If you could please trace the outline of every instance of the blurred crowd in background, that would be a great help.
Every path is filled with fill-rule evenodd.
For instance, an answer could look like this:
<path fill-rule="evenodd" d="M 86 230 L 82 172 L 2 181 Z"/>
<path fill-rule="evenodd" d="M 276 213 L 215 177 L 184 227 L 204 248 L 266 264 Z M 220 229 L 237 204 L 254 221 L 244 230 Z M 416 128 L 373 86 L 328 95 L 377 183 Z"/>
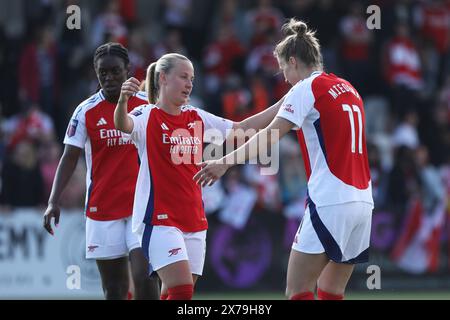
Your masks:
<path fill-rule="evenodd" d="M 62 143 L 69 119 L 77 105 L 95 92 L 98 84 L 93 67 L 93 53 L 98 46 L 109 41 L 119 42 L 128 48 L 131 62 L 131 74 L 141 80 L 145 78 L 146 67 L 165 53 L 176 52 L 186 55 L 194 62 L 195 80 L 191 104 L 226 118 L 238 121 L 258 112 L 280 99 L 289 90 L 272 52 L 280 37 L 280 28 L 287 18 L 294 17 L 306 21 L 317 33 L 322 48 L 325 70 L 349 80 L 363 97 L 365 106 L 369 157 L 376 210 L 394 212 L 397 226 L 403 225 L 412 207 L 421 206 L 423 214 L 433 217 L 440 230 L 436 236 L 440 239 L 450 232 L 448 224 L 450 185 L 450 1 L 438 0 L 358 1 L 316 0 L 254 0 L 248 1 L 226 0 L 117 0 L 103 1 L 1 0 L 0 18 L 0 203 L 3 212 L 15 207 L 45 207 L 63 147 Z M 262 177 L 256 165 L 236 167 L 217 185 L 205 191 L 205 203 L 208 213 L 227 210 L 226 206 L 247 202 L 247 212 L 241 212 L 242 221 L 234 223 L 244 225 L 247 214 L 263 211 L 297 219 L 302 215 L 306 193 L 306 178 L 296 137 L 293 133 L 280 142 L 280 174 Z M 85 163 L 79 160 L 78 168 L 65 193 L 62 206 L 66 208 L 83 208 L 85 193 Z M 81 30 L 68 30 L 66 7 L 77 4 L 81 9 Z M 381 29 L 367 29 L 367 6 L 375 4 L 381 9 Z"/>

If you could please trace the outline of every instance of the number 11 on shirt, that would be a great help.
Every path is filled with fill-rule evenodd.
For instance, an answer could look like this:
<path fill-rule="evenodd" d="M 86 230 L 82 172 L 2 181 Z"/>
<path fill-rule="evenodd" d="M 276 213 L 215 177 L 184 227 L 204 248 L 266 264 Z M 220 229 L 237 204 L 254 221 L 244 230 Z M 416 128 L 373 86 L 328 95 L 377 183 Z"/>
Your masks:
<path fill-rule="evenodd" d="M 352 153 L 356 153 L 355 138 L 356 134 L 355 131 L 355 127 L 354 120 L 353 111 L 357 113 L 358 123 L 359 132 L 358 133 L 358 153 L 362 155 L 362 120 L 361 111 L 359 107 L 355 105 L 352 105 L 353 109 L 347 104 L 343 104 L 342 107 L 345 112 L 348 112 L 351 129 L 351 149 Z"/>

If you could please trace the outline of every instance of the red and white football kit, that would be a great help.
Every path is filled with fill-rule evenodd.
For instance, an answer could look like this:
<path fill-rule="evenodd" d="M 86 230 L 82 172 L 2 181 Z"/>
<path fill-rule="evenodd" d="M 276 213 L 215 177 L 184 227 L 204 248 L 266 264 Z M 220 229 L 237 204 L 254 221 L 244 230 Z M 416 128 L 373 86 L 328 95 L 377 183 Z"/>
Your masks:
<path fill-rule="evenodd" d="M 189 106 L 182 106 L 180 115 L 171 115 L 154 105 L 138 107 L 129 114 L 134 124 L 131 138 L 137 147 L 141 164 L 137 182 L 133 211 L 133 229 L 140 237 L 143 250 L 148 254 L 153 270 L 157 270 L 169 264 L 182 260 L 189 260 L 193 274 L 202 274 L 206 243 L 205 245 L 206 231 L 208 226 L 204 211 L 200 186 L 195 183 L 193 177 L 200 169 L 196 164 L 202 161 L 203 145 L 204 139 L 211 135 L 204 135 L 206 130 L 215 130 L 224 138 L 233 125 L 231 121 L 215 116 L 203 110 Z"/>
<path fill-rule="evenodd" d="M 371 214 L 373 207 L 372 193 L 364 127 L 365 119 L 362 97 L 348 81 L 323 72 L 313 72 L 311 76 L 296 84 L 287 95 L 277 115 L 295 124 L 308 178 L 308 206 L 292 248 L 302 252 L 312 253 L 326 252 L 332 261 L 353 263 L 367 261 L 370 235 Z"/>
<path fill-rule="evenodd" d="M 132 213 L 135 186 L 139 168 L 137 151 L 129 136 L 114 128 L 114 113 L 116 105 L 106 100 L 101 90 L 81 103 L 75 110 L 68 127 L 64 141 L 65 144 L 71 145 L 85 150 L 85 155 L 87 171 L 86 176 L 86 188 L 85 213 L 87 217 L 86 228 L 86 254 L 88 258 L 109 259 L 125 255 L 134 247 L 139 246 L 139 241 L 131 232 L 130 220 Z M 129 112 L 138 106 L 148 104 L 145 92 L 140 92 L 130 98 L 128 105 Z"/>

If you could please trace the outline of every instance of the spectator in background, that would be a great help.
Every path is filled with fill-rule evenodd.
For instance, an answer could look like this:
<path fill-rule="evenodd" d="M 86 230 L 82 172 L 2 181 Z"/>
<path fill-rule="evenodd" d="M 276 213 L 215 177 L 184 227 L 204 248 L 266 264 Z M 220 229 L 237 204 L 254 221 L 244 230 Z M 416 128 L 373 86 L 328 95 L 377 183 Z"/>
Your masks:
<path fill-rule="evenodd" d="M 250 185 L 257 193 L 257 200 L 256 204 L 258 209 L 265 211 L 279 212 L 281 208 L 281 190 L 277 175 L 260 175 L 259 172 L 263 166 L 258 164 L 259 165 L 245 165 L 243 168 L 243 176 Z"/>
<path fill-rule="evenodd" d="M 351 83 L 358 83 L 359 85 L 361 95 L 364 97 L 366 92 L 365 89 L 369 84 L 370 78 L 368 75 L 369 71 L 370 47 L 372 40 L 372 32 L 366 26 L 366 18 L 364 14 L 364 7 L 359 1 L 353 1 L 350 5 L 348 14 L 341 19 L 339 28 L 342 41 L 341 42 L 341 55 L 344 73 Z"/>
<path fill-rule="evenodd" d="M 259 76 L 256 75 L 251 78 L 250 88 L 248 89 L 244 87 L 241 80 L 238 76 L 230 77 L 229 82 L 232 86 L 230 91 L 225 92 L 222 97 L 223 116 L 234 121 L 240 121 L 257 113 L 263 110 L 270 102 L 266 87 Z"/>
<path fill-rule="evenodd" d="M 428 150 L 426 146 L 420 145 L 415 151 L 415 159 L 421 186 L 421 197 L 423 205 L 425 211 L 431 214 L 438 207 L 442 207 L 446 200 L 446 192 L 441 175 L 438 169 L 430 163 Z"/>
<path fill-rule="evenodd" d="M 382 64 L 386 81 L 391 89 L 391 106 L 395 115 L 402 117 L 406 112 L 416 110 L 417 102 L 419 97 L 418 93 L 423 87 L 423 81 L 421 71 L 421 63 L 418 50 L 411 37 L 408 25 L 401 21 L 396 24 L 395 29 L 394 37 L 387 43 L 384 54 L 384 58 Z"/>
<path fill-rule="evenodd" d="M 184 37 L 187 30 L 188 26 L 191 16 L 192 0 L 162 0 L 163 9 L 163 21 L 167 29 L 175 29 L 179 30 Z"/>
<path fill-rule="evenodd" d="M 403 218 L 403 215 L 406 211 L 410 199 L 414 196 L 418 195 L 419 189 L 419 184 L 416 166 L 414 162 L 414 150 L 406 146 L 402 145 L 395 149 L 394 158 L 394 164 L 392 169 L 389 174 L 387 192 L 387 200 L 389 208 L 396 214 L 396 227 L 398 227 Z"/>
<path fill-rule="evenodd" d="M 5 154 L 6 144 L 5 146 L 4 129 L 3 109 L 3 107 L 0 101 L 0 172 L 2 171 L 1 166 L 3 162 Z M 0 192 L 1 190 L 1 180 L 0 182 Z"/>
<path fill-rule="evenodd" d="M 145 32 L 142 28 L 138 28 L 130 30 L 129 42 L 128 51 L 129 49 L 130 65 L 131 65 L 130 74 L 142 82 L 145 79 L 146 67 L 149 61 L 148 62 L 149 56 L 151 59 L 150 47 L 146 40 L 145 36 Z"/>
<path fill-rule="evenodd" d="M 450 48 L 450 6 L 447 1 L 439 0 L 422 2 L 417 8 L 415 12 L 415 23 L 422 37 L 431 41 L 435 50 L 438 52 L 438 67 L 437 84 L 438 86 L 442 85 L 445 76 L 450 70 L 449 58 Z"/>
<path fill-rule="evenodd" d="M 136 6 L 137 5 L 136 0 L 119 0 L 119 11 L 121 16 L 129 28 L 135 25 L 137 21 L 137 17 Z"/>
<path fill-rule="evenodd" d="M 21 140 L 15 147 L 13 151 L 5 161 L 2 172 L 2 177 L 1 204 L 7 207 L 34 207 L 43 206 L 45 202 L 44 193 L 44 181 L 40 170 L 36 148 L 32 142 L 27 140 Z"/>
<path fill-rule="evenodd" d="M 251 31 L 250 48 L 256 47 L 268 42 L 267 36 L 277 31 L 281 26 L 283 22 L 284 16 L 280 10 L 273 5 L 271 0 L 258 0 L 256 8 L 249 11 L 247 18 L 247 22 Z"/>
<path fill-rule="evenodd" d="M 380 156 L 380 151 L 376 144 L 368 143 L 367 146 L 369 164 L 370 168 L 370 172 L 372 184 L 372 190 L 375 206 L 377 209 L 381 209 L 385 207 L 386 203 L 387 190 L 388 184 L 388 174 L 387 170 L 383 167 L 382 160 Z"/>
<path fill-rule="evenodd" d="M 246 63 L 246 73 L 251 75 L 258 72 L 262 72 L 267 78 L 271 77 L 279 71 L 276 59 L 273 55 L 273 49 L 278 39 L 278 33 L 274 30 L 270 30 L 265 34 L 265 38 L 257 45 L 253 47 L 249 53 Z"/>
<path fill-rule="evenodd" d="M 317 29 L 318 37 L 320 37 L 324 63 L 327 67 L 327 71 L 331 72 L 335 72 L 339 71 L 337 61 L 337 52 L 336 48 L 338 44 L 335 34 L 339 24 L 339 15 L 334 0 L 320 0 L 315 2 L 309 14 L 312 27 Z"/>
<path fill-rule="evenodd" d="M 298 200 L 306 197 L 306 186 L 307 180 L 304 169 L 304 165 L 301 158 L 302 156 L 298 144 L 295 140 L 295 134 L 290 134 L 280 141 L 280 174 L 281 198 L 284 205 L 289 204 Z"/>
<path fill-rule="evenodd" d="M 116 42 L 126 46 L 128 45 L 128 40 L 127 38 L 128 34 L 128 30 L 122 17 L 120 14 L 120 4 L 119 0 L 108 0 L 104 8 L 104 11 L 98 15 L 95 19 L 93 23 L 92 29 L 91 44 L 91 48 L 96 48 L 101 44 L 107 42 Z"/>
<path fill-rule="evenodd" d="M 447 117 L 447 123 L 450 123 L 450 74 L 446 75 L 446 79 L 444 84 L 440 91 L 439 96 L 439 104 L 445 109 L 447 114 L 446 119 Z"/>
<path fill-rule="evenodd" d="M 403 117 L 402 122 L 395 128 L 391 138 L 392 140 L 392 145 L 395 147 L 405 146 L 413 150 L 419 146 L 419 139 L 417 125 L 418 127 L 418 117 L 416 111 L 408 111 Z"/>
<path fill-rule="evenodd" d="M 236 36 L 236 31 L 232 24 L 221 24 L 216 34 L 206 48 L 203 55 L 203 63 L 205 75 L 205 90 L 207 94 L 214 95 L 218 93 L 220 89 L 224 84 L 225 79 L 233 72 L 241 72 L 245 49 Z"/>
<path fill-rule="evenodd" d="M 16 145 L 23 141 L 27 140 L 32 142 L 37 145 L 43 141 L 54 139 L 55 134 L 53 121 L 48 115 L 42 112 L 37 104 L 22 104 L 24 109 L 21 113 L 6 120 L 3 124 L 3 129 L 6 137 L 7 147 L 9 151 L 15 150 Z"/>
<path fill-rule="evenodd" d="M 185 54 L 187 51 L 185 47 L 182 42 L 182 35 L 180 30 L 174 29 L 169 29 L 165 34 L 162 40 L 154 46 L 153 50 L 152 57 L 157 59 L 167 53 L 171 52 L 175 52 L 181 54 Z"/>
<path fill-rule="evenodd" d="M 415 160 L 414 164 L 417 177 L 417 188 L 408 198 L 405 206 L 407 211 L 402 212 L 402 228 L 391 254 L 391 258 L 397 263 L 399 267 L 414 273 L 420 273 L 425 271 L 436 272 L 439 266 L 440 245 L 442 232 L 445 226 L 446 212 L 446 192 L 439 171 L 429 163 L 427 148 L 423 146 L 419 146 L 414 152 Z"/>
<path fill-rule="evenodd" d="M 50 25 L 45 25 L 36 28 L 34 40 L 26 44 L 21 54 L 19 66 L 19 96 L 21 103 L 32 103 L 40 105 L 43 111 L 47 114 L 53 117 L 56 113 L 57 100 L 59 96 L 59 84 L 57 50 L 58 50 L 54 37 L 52 29 Z"/>
<path fill-rule="evenodd" d="M 216 15 L 213 20 L 212 27 L 213 32 L 215 33 L 223 27 L 221 26 L 229 26 L 233 30 L 235 35 L 239 40 L 242 45 L 247 46 L 249 42 L 249 33 L 250 31 L 246 24 L 245 15 L 245 11 L 240 8 L 240 2 L 237 0 L 224 0 L 220 1 L 220 5 L 216 11 Z"/>
<path fill-rule="evenodd" d="M 68 74 L 72 74 L 76 77 L 80 77 L 81 70 L 84 60 L 90 53 L 91 9 L 87 6 L 83 6 L 80 12 L 80 29 L 69 29 L 67 26 L 67 15 L 58 15 L 56 22 L 56 37 L 58 41 L 59 50 L 58 55 L 58 61 L 60 61 L 60 74 L 64 75 Z M 65 12 L 69 6 L 75 5 L 81 7 L 82 5 L 81 0 L 64 0 L 58 9 Z M 63 90 L 68 86 L 72 87 L 73 83 L 76 82 L 71 76 L 70 80 L 63 76 L 61 79 Z M 64 94 L 62 94 L 62 98 L 64 98 Z"/>
<path fill-rule="evenodd" d="M 433 109 L 428 113 L 426 117 L 421 118 L 420 132 L 424 142 L 429 150 L 431 162 L 435 165 L 440 166 L 448 163 L 450 152 L 450 129 L 449 112 L 445 104 L 441 102 L 436 102 Z"/>

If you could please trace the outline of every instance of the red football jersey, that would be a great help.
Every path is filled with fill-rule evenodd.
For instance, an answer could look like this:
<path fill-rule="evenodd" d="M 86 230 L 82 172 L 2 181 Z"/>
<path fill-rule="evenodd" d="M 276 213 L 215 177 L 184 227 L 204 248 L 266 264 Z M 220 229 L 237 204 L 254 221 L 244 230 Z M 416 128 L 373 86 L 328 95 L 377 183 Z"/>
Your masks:
<path fill-rule="evenodd" d="M 201 187 L 194 182 L 193 177 L 200 169 L 196 164 L 202 161 L 203 142 L 210 134 L 205 134 L 205 130 L 214 129 L 223 138 L 227 135 L 227 130 L 232 128 L 233 122 L 213 115 L 203 110 L 188 106 L 182 106 L 180 115 L 171 115 L 153 105 L 139 107 L 129 114 L 134 124 L 131 136 L 138 149 L 141 164 L 137 184 L 133 212 L 133 231 L 139 231 L 145 225 L 157 225 L 174 226 L 185 232 L 195 232 L 207 229 L 207 222 L 204 211 L 201 192 Z"/>
<path fill-rule="evenodd" d="M 87 169 L 86 180 L 87 191 L 85 205 L 85 213 L 90 219 L 103 221 L 120 219 L 132 215 L 134 193 L 139 167 L 137 151 L 129 136 L 114 128 L 114 113 L 116 105 L 107 101 L 101 90 L 77 106 L 71 119 L 65 136 L 64 143 L 84 149 Z M 148 104 L 146 93 L 140 92 L 130 98 L 128 105 L 129 112 L 139 105 Z"/>
<path fill-rule="evenodd" d="M 354 201 L 361 201 L 373 204 L 365 134 L 365 118 L 362 98 L 353 86 L 349 82 L 334 75 L 321 72 L 314 72 L 311 76 L 296 84 L 287 95 L 277 116 L 288 120 L 295 124 L 298 130 L 297 134 L 302 151 L 308 180 L 308 190 L 311 200 L 318 206 L 331 205 Z"/>

